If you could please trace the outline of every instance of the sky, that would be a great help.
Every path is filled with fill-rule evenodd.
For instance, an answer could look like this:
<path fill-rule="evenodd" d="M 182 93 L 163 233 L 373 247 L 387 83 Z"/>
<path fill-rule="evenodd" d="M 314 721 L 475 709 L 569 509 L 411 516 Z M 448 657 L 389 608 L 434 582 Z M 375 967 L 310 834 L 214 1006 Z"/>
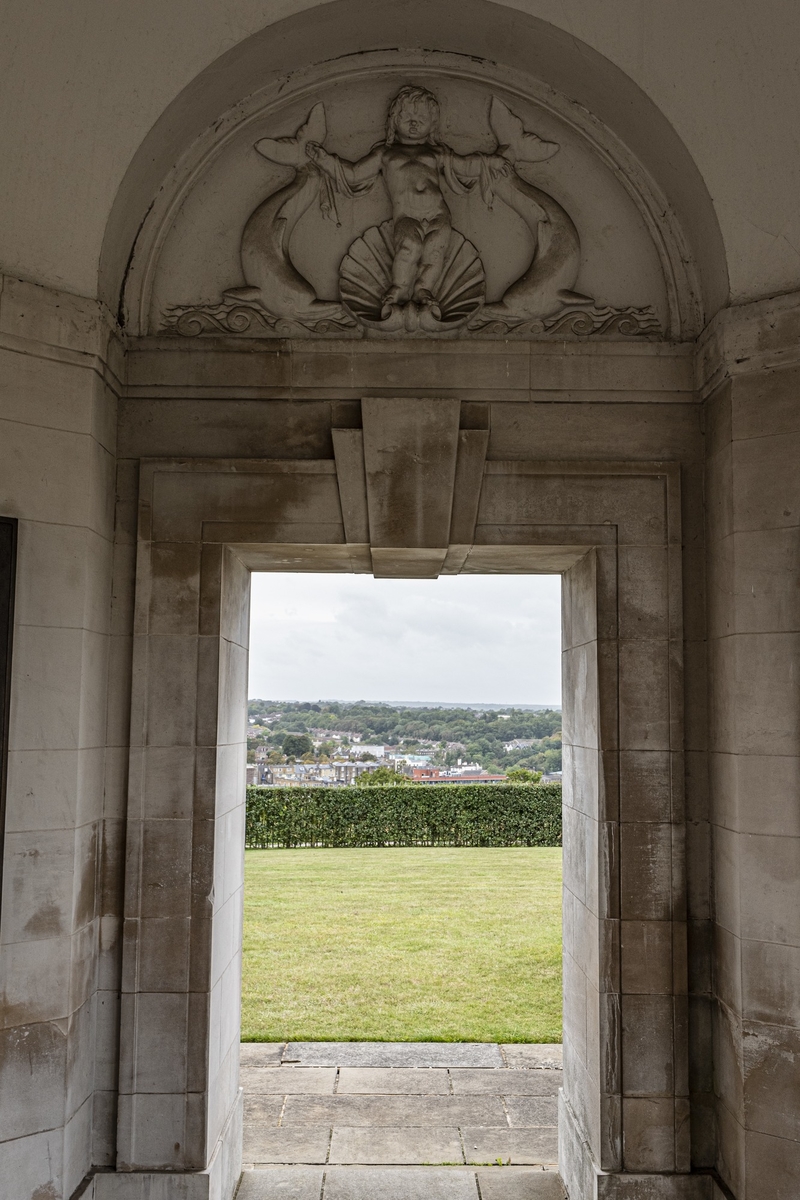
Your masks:
<path fill-rule="evenodd" d="M 376 580 L 370 575 L 290 573 L 256 573 L 252 577 L 249 697 L 291 701 L 343 700 L 560 705 L 560 577 L 535 575 L 476 575 L 442 576 L 435 580 Z"/>

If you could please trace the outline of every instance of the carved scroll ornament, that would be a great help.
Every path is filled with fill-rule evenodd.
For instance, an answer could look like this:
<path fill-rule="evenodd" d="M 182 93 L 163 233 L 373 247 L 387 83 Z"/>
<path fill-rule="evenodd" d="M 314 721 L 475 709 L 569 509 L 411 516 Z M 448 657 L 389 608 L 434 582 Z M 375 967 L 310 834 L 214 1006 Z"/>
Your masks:
<path fill-rule="evenodd" d="M 189 336 L 211 331 L 267 336 L 319 336 L 532 335 L 551 332 L 581 334 L 656 334 L 661 331 L 652 310 L 596 308 L 592 298 L 574 291 L 580 264 L 580 240 L 574 224 L 562 205 L 520 176 L 515 165 L 541 162 L 558 153 L 560 146 L 524 129 L 522 121 L 495 96 L 490 102 L 489 125 L 498 145 L 493 153 L 458 154 L 440 138 L 438 100 L 429 90 L 409 85 L 400 89 L 388 109 L 385 138 L 354 163 L 325 150 L 327 127 L 323 103 L 316 104 L 293 138 L 262 138 L 254 147 L 267 160 L 294 168 L 293 180 L 267 197 L 248 219 L 241 239 L 241 263 L 247 286 L 226 289 L 219 305 L 175 307 L 168 316 L 167 329 Z M 339 224 L 338 204 L 357 201 L 381 180 L 393 209 L 390 219 L 357 236 L 339 265 L 339 300 L 321 299 L 291 261 L 291 238 L 298 221 L 316 201 L 324 217 Z M 497 199 L 521 216 L 531 235 L 534 248 L 527 268 L 496 303 L 486 301 L 484 267 L 477 248 L 452 226 L 447 194 L 474 197 L 491 209 Z"/>

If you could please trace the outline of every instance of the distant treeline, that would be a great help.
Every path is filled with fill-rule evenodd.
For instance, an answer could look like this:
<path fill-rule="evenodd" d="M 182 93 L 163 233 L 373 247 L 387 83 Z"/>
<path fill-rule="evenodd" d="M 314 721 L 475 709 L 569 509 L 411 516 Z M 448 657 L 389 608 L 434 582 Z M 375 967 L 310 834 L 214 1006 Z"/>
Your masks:
<path fill-rule="evenodd" d="M 441 748 L 442 761 L 452 761 L 461 756 L 479 761 L 485 768 L 502 770 L 519 764 L 534 770 L 552 771 L 561 769 L 561 711 L 548 709 L 534 712 L 511 708 L 500 711 L 480 711 L 458 708 L 395 708 L 379 704 L 329 702 L 310 703 L 250 700 L 249 717 L 259 720 L 277 713 L 278 717 L 269 723 L 269 731 L 258 740 L 279 750 L 288 733 L 306 733 L 316 730 L 338 733 L 348 738 L 358 734 L 364 743 L 381 743 L 411 751 L 430 741 Z M 535 740 L 536 745 L 505 752 L 503 744 L 517 739 Z"/>
<path fill-rule="evenodd" d="M 561 846 L 561 786 L 557 784 L 536 785 L 443 784 L 372 787 L 293 787 L 285 788 L 247 787 L 245 844 L 249 848 L 433 846 Z"/>

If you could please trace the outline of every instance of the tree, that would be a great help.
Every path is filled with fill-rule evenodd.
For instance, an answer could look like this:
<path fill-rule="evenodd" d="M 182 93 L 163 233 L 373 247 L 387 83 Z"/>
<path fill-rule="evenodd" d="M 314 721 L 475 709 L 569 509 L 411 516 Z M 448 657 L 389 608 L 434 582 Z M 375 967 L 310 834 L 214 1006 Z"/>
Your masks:
<path fill-rule="evenodd" d="M 409 777 L 386 766 L 380 766 L 373 771 L 361 773 L 356 780 L 357 786 L 399 786 L 411 783 Z"/>
<path fill-rule="evenodd" d="M 285 735 L 282 747 L 283 753 L 286 757 L 297 758 L 302 758 L 302 756 L 313 751 L 313 744 L 311 738 L 306 734 L 290 733 Z"/>
<path fill-rule="evenodd" d="M 511 768 L 507 773 L 507 778 L 509 782 L 519 784 L 523 783 L 536 784 L 541 781 L 542 775 L 542 771 L 532 771 L 528 769 L 520 767 Z"/>

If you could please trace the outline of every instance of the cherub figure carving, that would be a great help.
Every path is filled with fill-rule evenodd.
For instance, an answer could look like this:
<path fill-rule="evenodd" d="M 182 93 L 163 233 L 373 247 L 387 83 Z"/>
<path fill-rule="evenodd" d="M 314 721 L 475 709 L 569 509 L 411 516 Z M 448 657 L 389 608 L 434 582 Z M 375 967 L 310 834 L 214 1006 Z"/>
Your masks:
<path fill-rule="evenodd" d="M 452 230 L 451 215 L 443 191 L 445 183 L 455 194 L 466 195 L 479 182 L 482 197 L 491 208 L 493 176 L 510 174 L 511 162 L 500 153 L 459 155 L 441 141 L 439 129 L 439 105 L 435 96 L 424 88 L 408 85 L 400 89 L 389 107 L 385 140 L 373 147 L 368 154 L 354 164 L 328 152 L 318 143 L 312 141 L 306 144 L 306 155 L 333 181 L 337 191 L 352 199 L 369 191 L 381 175 L 392 205 L 394 252 L 390 286 L 383 297 L 386 309 L 412 301 L 420 307 L 435 307 L 435 290 L 440 281 Z M 559 146 L 528 135 L 535 144 L 538 159 L 548 158 L 557 152 Z"/>
<path fill-rule="evenodd" d="M 572 291 L 579 267 L 579 239 L 571 218 L 555 200 L 523 179 L 514 164 L 545 161 L 558 152 L 560 146 L 525 130 L 520 119 L 495 97 L 491 100 L 488 123 L 498 142 L 494 153 L 458 154 L 441 139 L 438 100 L 428 89 L 407 84 L 398 91 L 388 110 L 385 138 L 354 163 L 323 149 L 327 132 L 324 107 L 317 103 L 294 138 L 261 139 L 254 148 L 267 159 L 296 168 L 294 180 L 267 198 L 249 219 L 242 237 L 242 263 L 248 287 L 228 289 L 225 299 L 258 304 L 275 317 L 303 322 L 308 329 L 326 322 L 357 322 L 389 332 L 444 329 L 440 322 L 471 322 L 480 309 L 481 319 L 517 322 L 554 314 L 567 304 L 588 304 L 591 300 Z M 369 191 L 381 177 L 393 209 L 390 223 L 369 229 L 351 247 L 342 264 L 340 285 L 345 306 L 317 297 L 312 286 L 296 271 L 289 254 L 289 240 L 296 223 L 317 198 L 323 215 L 338 222 L 336 195 L 355 201 Z M 447 192 L 462 196 L 476 193 L 490 209 L 496 195 L 523 218 L 533 235 L 535 247 L 529 268 L 496 303 L 485 304 L 482 266 L 477 250 L 453 228 Z"/>

